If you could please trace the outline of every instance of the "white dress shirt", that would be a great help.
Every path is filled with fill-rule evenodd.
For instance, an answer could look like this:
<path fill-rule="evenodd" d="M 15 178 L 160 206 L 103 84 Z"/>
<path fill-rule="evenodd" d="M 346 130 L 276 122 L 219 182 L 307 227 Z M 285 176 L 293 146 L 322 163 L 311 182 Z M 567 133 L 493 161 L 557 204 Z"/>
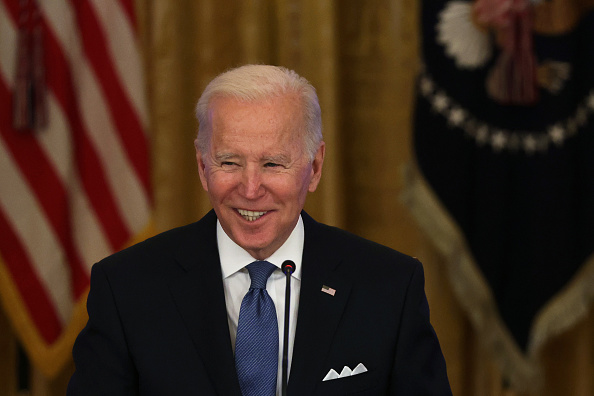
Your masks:
<path fill-rule="evenodd" d="M 277 394 L 281 393 L 282 383 L 282 354 L 284 342 L 284 314 L 286 277 L 280 269 L 282 264 L 285 260 L 292 260 L 297 266 L 291 277 L 291 292 L 289 330 L 288 361 L 288 371 L 290 371 L 296 325 L 301 279 L 301 269 L 304 239 L 304 228 L 301 215 L 294 229 L 283 245 L 266 260 L 278 267 L 268 279 L 266 289 L 276 307 L 279 336 L 279 349 L 277 387 Z M 235 343 L 240 309 L 243 298 L 248 291 L 251 282 L 249 274 L 245 267 L 256 260 L 246 251 L 229 238 L 217 219 L 217 241 L 221 264 L 228 320 L 233 350 L 235 350 Z"/>

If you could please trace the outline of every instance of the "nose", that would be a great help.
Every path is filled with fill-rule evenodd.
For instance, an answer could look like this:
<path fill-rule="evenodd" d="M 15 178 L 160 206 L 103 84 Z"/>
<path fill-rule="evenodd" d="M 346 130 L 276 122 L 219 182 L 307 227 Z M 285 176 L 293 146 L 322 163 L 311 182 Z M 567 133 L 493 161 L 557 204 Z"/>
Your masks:
<path fill-rule="evenodd" d="M 246 198 L 251 200 L 256 199 L 260 197 L 264 194 L 265 190 L 262 183 L 262 172 L 256 167 L 251 167 L 249 166 L 244 169 L 242 176 L 242 180 L 240 186 L 240 193 Z"/>

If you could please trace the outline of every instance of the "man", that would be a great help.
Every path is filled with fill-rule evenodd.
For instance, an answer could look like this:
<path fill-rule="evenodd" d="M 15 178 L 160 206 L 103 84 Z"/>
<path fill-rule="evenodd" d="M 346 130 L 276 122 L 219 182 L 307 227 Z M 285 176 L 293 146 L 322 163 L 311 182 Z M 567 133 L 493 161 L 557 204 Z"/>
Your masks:
<path fill-rule="evenodd" d="M 307 193 L 315 191 L 320 180 L 325 151 L 321 133 L 321 116 L 315 89 L 295 72 L 274 66 L 248 65 L 221 74 L 207 86 L 197 105 L 199 132 L 195 144 L 200 179 L 214 209 L 197 223 L 171 230 L 105 259 L 93 267 L 88 302 L 89 322 L 78 338 L 73 350 L 76 370 L 69 385 L 68 395 L 223 395 L 280 394 L 283 385 L 281 367 L 283 347 L 285 277 L 279 268 L 286 259 L 294 262 L 296 269 L 291 278 L 288 354 L 289 381 L 287 391 L 288 395 L 451 395 L 443 356 L 430 322 L 421 263 L 407 256 L 314 220 L 303 211 Z M 255 275 L 256 268 L 266 268 L 266 275 Z M 251 393 L 259 386 L 269 386 L 261 393 Z"/>

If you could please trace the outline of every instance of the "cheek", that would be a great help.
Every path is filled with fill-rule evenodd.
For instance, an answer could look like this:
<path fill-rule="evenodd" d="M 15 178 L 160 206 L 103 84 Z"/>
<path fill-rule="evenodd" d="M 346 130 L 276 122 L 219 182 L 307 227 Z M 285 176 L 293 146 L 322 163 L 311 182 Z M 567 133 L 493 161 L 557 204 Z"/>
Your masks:
<path fill-rule="evenodd" d="M 309 180 L 304 178 L 291 178 L 291 180 L 286 181 L 281 185 L 277 191 L 282 191 L 283 196 L 288 201 L 294 202 L 301 205 L 308 191 Z"/>
<path fill-rule="evenodd" d="M 300 187 L 300 193 L 302 194 L 306 194 L 310 191 L 310 187 L 312 183 L 312 172 L 310 171 L 304 171 L 301 176 L 300 181 L 299 179 Z"/>
<path fill-rule="evenodd" d="M 208 190 L 211 195 L 216 197 L 221 198 L 233 190 L 234 186 L 238 183 L 234 182 L 236 178 L 229 174 L 221 172 L 215 172 L 210 174 L 207 180 Z"/>

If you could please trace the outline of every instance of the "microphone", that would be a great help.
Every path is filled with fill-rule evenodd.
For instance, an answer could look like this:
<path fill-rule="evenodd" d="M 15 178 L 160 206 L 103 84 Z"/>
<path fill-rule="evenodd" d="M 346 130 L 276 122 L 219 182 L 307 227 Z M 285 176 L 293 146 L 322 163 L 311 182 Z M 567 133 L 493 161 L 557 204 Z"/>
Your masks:
<path fill-rule="evenodd" d="M 296 266 L 294 262 L 290 260 L 287 260 L 282 263 L 281 268 L 282 272 L 286 275 L 285 309 L 284 330 L 283 354 L 282 357 L 282 395 L 286 396 L 287 392 L 288 378 L 288 352 L 289 330 L 290 304 L 290 285 L 291 275 L 295 270 Z"/>
<path fill-rule="evenodd" d="M 294 273 L 296 266 L 294 262 L 290 260 L 287 260 L 283 262 L 281 267 L 282 271 L 285 275 L 290 275 L 293 273 Z"/>

